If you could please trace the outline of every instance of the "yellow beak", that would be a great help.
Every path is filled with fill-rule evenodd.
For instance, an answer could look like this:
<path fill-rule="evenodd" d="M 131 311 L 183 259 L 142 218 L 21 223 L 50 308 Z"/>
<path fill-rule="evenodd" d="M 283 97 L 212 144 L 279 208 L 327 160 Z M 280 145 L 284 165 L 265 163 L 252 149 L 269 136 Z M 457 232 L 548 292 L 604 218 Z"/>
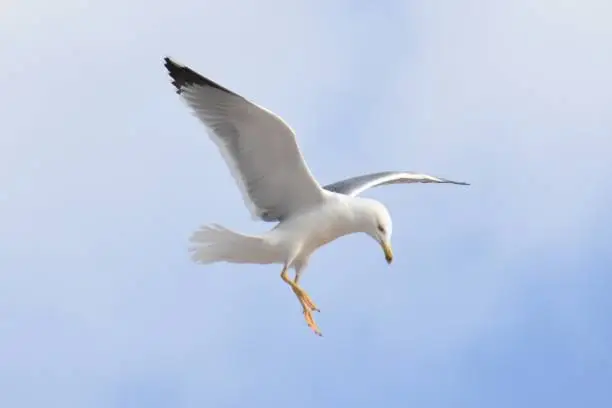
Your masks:
<path fill-rule="evenodd" d="M 390 264 L 392 263 L 393 259 L 393 252 L 390 244 L 386 242 L 382 242 L 381 245 L 383 249 L 387 263 Z"/>

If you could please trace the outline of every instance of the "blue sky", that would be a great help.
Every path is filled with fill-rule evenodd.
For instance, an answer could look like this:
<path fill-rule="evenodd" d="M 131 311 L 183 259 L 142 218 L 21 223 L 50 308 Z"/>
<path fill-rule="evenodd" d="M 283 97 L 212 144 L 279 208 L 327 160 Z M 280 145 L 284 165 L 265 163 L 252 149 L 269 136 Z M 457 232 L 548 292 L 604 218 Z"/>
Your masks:
<path fill-rule="evenodd" d="M 261 406 L 323 407 L 379 405 L 390 407 L 558 406 L 608 407 L 612 402 L 612 322 L 610 318 L 612 205 L 612 51 L 611 3 L 606 1 L 427 1 L 383 2 L 263 1 L 259 2 L 178 0 L 168 3 L 127 0 L 4 2 L 0 16 L 0 50 L 4 56 L 0 81 L 0 383 L 0 406 L 132 407 Z M 195 265 L 188 260 L 187 237 L 201 224 L 216 222 L 244 232 L 262 231 L 271 225 L 252 222 L 215 147 L 173 92 L 161 63 L 167 54 L 283 116 L 294 127 L 311 169 L 323 184 L 368 171 L 396 169 L 416 170 L 473 183 L 470 187 L 422 185 L 381 188 L 367 193 L 388 205 L 394 219 L 395 264 L 387 266 L 378 247 L 365 236 L 349 236 L 321 249 L 313 258 L 302 282 L 322 310 L 316 317 L 325 337 L 313 336 L 303 322 L 297 301 L 272 266 Z"/>

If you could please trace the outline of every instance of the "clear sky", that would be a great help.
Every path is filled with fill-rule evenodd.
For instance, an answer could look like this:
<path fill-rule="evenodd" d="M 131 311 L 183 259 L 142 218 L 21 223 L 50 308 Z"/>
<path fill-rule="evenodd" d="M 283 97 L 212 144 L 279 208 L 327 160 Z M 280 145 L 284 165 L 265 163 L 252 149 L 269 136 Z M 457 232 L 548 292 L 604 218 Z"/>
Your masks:
<path fill-rule="evenodd" d="M 609 248 L 612 237 L 612 3 L 608 0 L 424 1 L 271 1 L 4 0 L 0 6 L 0 405 L 4 407 L 315 407 L 612 407 L 612 255 Z M 322 309 L 316 317 L 325 337 L 315 337 L 303 323 L 300 306 L 273 266 L 195 265 L 188 259 L 187 238 L 199 225 L 214 222 L 245 232 L 263 231 L 272 225 L 251 221 L 225 165 L 203 129 L 174 94 L 161 62 L 167 54 L 279 114 L 293 126 L 313 173 L 323 184 L 374 170 L 413 170 L 469 182 L 473 186 L 421 185 L 383 187 L 366 193 L 386 203 L 394 219 L 395 262 L 388 267 L 378 246 L 364 235 L 345 237 L 320 250 L 312 259 L 302 284 Z"/>

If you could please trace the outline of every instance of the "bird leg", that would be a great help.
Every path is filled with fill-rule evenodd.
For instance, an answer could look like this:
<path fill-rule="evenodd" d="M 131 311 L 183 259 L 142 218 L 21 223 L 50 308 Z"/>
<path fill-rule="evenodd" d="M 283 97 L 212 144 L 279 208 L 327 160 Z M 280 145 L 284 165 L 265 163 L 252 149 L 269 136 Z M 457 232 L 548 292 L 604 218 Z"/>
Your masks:
<path fill-rule="evenodd" d="M 299 280 L 301 275 L 300 273 L 300 269 L 296 269 L 296 272 L 292 288 L 294 292 L 298 298 L 302 298 L 306 304 L 307 307 L 312 311 L 320 312 L 320 311 L 316 305 L 312 300 L 308 294 L 299 286 Z M 301 292 L 301 294 L 296 291 L 295 286 L 297 286 Z"/>
<path fill-rule="evenodd" d="M 292 287 L 293 291 L 300 300 L 304 307 L 312 311 L 320 312 L 320 311 L 306 292 L 297 285 L 293 286 Z"/>
<path fill-rule="evenodd" d="M 312 315 L 313 310 L 319 311 L 306 292 L 297 284 L 289 279 L 287 275 L 287 267 L 284 267 L 281 276 L 284 282 L 290 286 L 303 307 L 303 311 L 306 322 L 310 328 L 314 331 L 315 334 L 322 336 L 322 334 Z"/>

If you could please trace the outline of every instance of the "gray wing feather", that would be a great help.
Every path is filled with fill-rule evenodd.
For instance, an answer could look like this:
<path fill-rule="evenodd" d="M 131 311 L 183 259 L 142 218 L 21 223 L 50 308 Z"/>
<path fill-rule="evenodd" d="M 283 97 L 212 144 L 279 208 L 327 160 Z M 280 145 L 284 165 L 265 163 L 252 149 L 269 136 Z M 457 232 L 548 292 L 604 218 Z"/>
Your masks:
<path fill-rule="evenodd" d="M 198 119 L 205 124 L 212 140 L 218 147 L 238 186 L 246 205 L 253 217 L 268 221 L 278 221 L 305 207 L 315 205 L 323 200 L 323 191 L 312 175 L 303 158 L 292 130 L 280 117 L 197 73 L 188 67 L 177 64 L 169 58 L 165 58 L 165 66 L 178 93 L 187 104 Z"/>
<path fill-rule="evenodd" d="M 468 183 L 455 181 L 424 174 L 412 172 L 399 172 L 387 171 L 368 174 L 347 179 L 330 184 L 323 187 L 326 190 L 341 194 L 355 196 L 370 188 L 391 184 L 422 183 L 444 183 L 462 185 L 469 185 Z"/>

